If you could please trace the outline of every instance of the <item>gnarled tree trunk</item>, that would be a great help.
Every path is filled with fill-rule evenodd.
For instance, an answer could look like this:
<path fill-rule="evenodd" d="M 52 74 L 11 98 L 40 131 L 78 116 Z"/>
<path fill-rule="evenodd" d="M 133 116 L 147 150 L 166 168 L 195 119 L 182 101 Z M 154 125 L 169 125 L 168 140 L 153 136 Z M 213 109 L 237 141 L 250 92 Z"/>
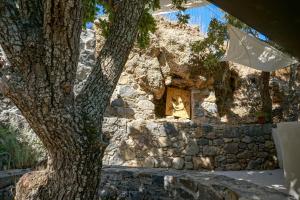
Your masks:
<path fill-rule="evenodd" d="M 17 186 L 16 200 L 56 200 L 60 199 L 67 200 L 92 200 L 97 198 L 97 191 L 99 187 L 103 154 L 107 143 L 102 133 L 103 114 L 125 64 L 136 37 L 138 26 L 146 1 L 142 0 L 122 0 L 117 9 L 115 18 L 111 28 L 111 33 L 107 39 L 97 59 L 97 65 L 88 78 L 86 84 L 80 93 L 76 97 L 73 91 L 79 55 L 79 42 L 82 25 L 82 0 L 0 0 L 0 44 L 3 48 L 6 55 L 5 64 L 0 67 L 0 91 L 15 103 L 43 143 L 48 152 L 48 165 L 46 170 L 33 172 L 22 177 Z"/>

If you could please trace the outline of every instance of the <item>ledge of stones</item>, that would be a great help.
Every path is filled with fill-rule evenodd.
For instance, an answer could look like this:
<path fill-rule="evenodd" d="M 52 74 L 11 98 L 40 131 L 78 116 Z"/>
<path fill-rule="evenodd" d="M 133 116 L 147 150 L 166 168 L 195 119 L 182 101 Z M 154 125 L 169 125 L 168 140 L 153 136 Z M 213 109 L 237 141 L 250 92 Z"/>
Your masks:
<path fill-rule="evenodd" d="M 181 200 L 236 200 L 293 200 L 295 199 L 286 194 L 272 189 L 256 185 L 255 184 L 226 177 L 227 176 L 216 175 L 203 172 L 198 172 L 187 170 L 179 170 L 151 168 L 137 168 L 115 167 L 104 167 L 101 180 L 101 184 L 99 192 L 100 200 L 111 200 L 116 199 L 121 200 L 174 200 L 172 199 Z M 0 172 L 0 200 L 12 200 L 14 187 L 19 178 L 30 170 L 11 170 L 13 171 Z"/>
<path fill-rule="evenodd" d="M 12 200 L 13 198 L 13 196 L 15 185 L 21 176 L 30 171 L 29 169 L 15 169 L 17 170 L 0 171 L 0 200 Z"/>
<path fill-rule="evenodd" d="M 288 195 L 275 190 L 260 186 L 244 181 L 237 180 L 223 176 L 191 171 L 184 171 L 161 169 L 131 168 L 114 167 L 109 168 L 104 168 L 103 171 L 101 183 L 101 190 L 100 192 L 101 200 L 110 199 L 138 200 L 140 199 L 159 200 L 171 200 L 173 199 L 180 200 L 194 199 L 209 200 L 290 200 L 294 199 Z"/>

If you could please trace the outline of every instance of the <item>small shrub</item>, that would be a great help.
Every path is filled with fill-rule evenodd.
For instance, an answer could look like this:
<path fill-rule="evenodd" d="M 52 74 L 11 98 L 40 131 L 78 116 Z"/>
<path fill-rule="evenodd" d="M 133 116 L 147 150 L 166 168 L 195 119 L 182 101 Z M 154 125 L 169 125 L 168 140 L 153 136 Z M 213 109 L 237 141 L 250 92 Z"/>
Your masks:
<path fill-rule="evenodd" d="M 0 170 L 6 169 L 19 168 L 28 168 L 34 166 L 37 161 L 38 161 L 39 155 L 30 145 L 21 138 L 22 136 L 16 129 L 9 127 L 1 127 L 0 125 Z"/>

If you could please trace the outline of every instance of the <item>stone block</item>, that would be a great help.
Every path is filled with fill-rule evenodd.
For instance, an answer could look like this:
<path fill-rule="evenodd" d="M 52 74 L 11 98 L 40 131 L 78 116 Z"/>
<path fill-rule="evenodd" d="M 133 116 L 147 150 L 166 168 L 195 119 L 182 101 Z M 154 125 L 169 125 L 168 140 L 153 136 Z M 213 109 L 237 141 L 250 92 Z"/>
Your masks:
<path fill-rule="evenodd" d="M 211 133 L 207 133 L 205 137 L 208 139 L 216 139 L 216 136 L 214 132 L 209 132 Z"/>
<path fill-rule="evenodd" d="M 186 155 L 197 155 L 195 154 L 199 153 L 199 148 L 197 142 L 192 140 L 193 141 L 189 141 L 185 150 L 186 151 L 184 151 Z"/>
<path fill-rule="evenodd" d="M 238 143 L 228 143 L 224 145 L 224 150 L 227 152 L 225 153 L 234 154 L 238 153 L 239 150 Z"/>
<path fill-rule="evenodd" d="M 184 188 L 194 193 L 196 193 L 198 188 L 197 185 L 198 184 L 194 181 L 190 179 L 186 178 L 183 178 L 179 180 L 179 182 L 182 188 Z"/>
<path fill-rule="evenodd" d="M 160 147 L 168 147 L 169 145 L 168 138 L 166 137 L 159 137 L 158 139 L 158 143 Z"/>
<path fill-rule="evenodd" d="M 220 148 L 213 146 L 204 146 L 203 149 L 203 155 L 206 156 L 214 156 L 218 155 L 218 154 L 220 150 Z"/>
<path fill-rule="evenodd" d="M 213 141 L 213 145 L 220 146 L 224 144 L 224 140 L 222 139 L 214 139 Z"/>
<path fill-rule="evenodd" d="M 271 141 L 266 141 L 265 143 L 265 147 L 269 149 L 274 148 L 274 143 Z"/>
<path fill-rule="evenodd" d="M 205 134 L 207 134 L 213 131 L 213 126 L 212 126 L 208 124 L 204 124 L 206 125 L 202 125 L 204 126 L 202 127 Z"/>
<path fill-rule="evenodd" d="M 196 138 L 201 138 L 203 135 L 203 130 L 199 127 L 198 127 L 193 131 L 192 136 Z"/>
<path fill-rule="evenodd" d="M 184 165 L 184 159 L 180 157 L 175 157 L 174 159 L 173 157 L 172 163 L 172 167 L 179 170 L 182 169 L 183 169 Z"/>
<path fill-rule="evenodd" d="M 246 137 L 243 137 L 241 141 L 248 144 L 252 142 L 252 138 L 248 136 L 244 136 Z"/>
<path fill-rule="evenodd" d="M 166 134 L 169 135 L 175 136 L 178 135 L 178 132 L 175 126 L 174 125 L 174 124 L 168 122 L 163 124 L 163 129 Z"/>
<path fill-rule="evenodd" d="M 267 158 L 269 154 L 266 152 L 258 152 L 257 156 L 260 158 Z"/>
<path fill-rule="evenodd" d="M 193 163 L 191 162 L 185 162 L 185 164 L 184 168 L 189 170 L 193 169 Z"/>
<path fill-rule="evenodd" d="M 247 168 L 249 170 L 257 170 L 261 169 L 262 165 L 262 160 L 258 159 L 254 160 L 252 160 L 248 163 Z"/>
<path fill-rule="evenodd" d="M 140 100 L 137 104 L 140 109 L 144 111 L 145 110 L 153 110 L 155 109 L 155 105 L 150 101 L 148 100 Z"/>
<path fill-rule="evenodd" d="M 213 170 L 214 168 L 214 159 L 210 157 L 204 157 L 200 156 L 202 157 L 193 157 L 193 161 L 194 169 L 204 169 Z"/>
<path fill-rule="evenodd" d="M 215 162 L 221 163 L 222 162 L 226 160 L 226 157 L 222 156 L 224 155 L 220 155 L 215 157 Z"/>
<path fill-rule="evenodd" d="M 158 162 L 155 158 L 151 157 L 147 157 L 147 159 L 146 157 L 143 163 L 143 167 L 150 168 L 154 168 L 155 166 L 155 164 L 156 166 Z"/>
<path fill-rule="evenodd" d="M 256 141 L 262 143 L 266 142 L 265 141 L 265 138 L 262 136 L 258 136 L 257 138 L 256 136 Z"/>
<path fill-rule="evenodd" d="M 194 196 L 189 192 L 181 188 L 177 188 L 175 189 L 176 193 L 177 195 L 178 193 L 178 198 L 183 199 L 194 199 Z"/>
<path fill-rule="evenodd" d="M 127 97 L 134 98 L 137 94 L 137 92 L 132 86 L 128 85 L 122 85 L 119 87 L 118 94 L 122 97 Z"/>
<path fill-rule="evenodd" d="M 129 148 L 124 148 L 123 152 L 124 160 L 129 161 L 127 160 L 132 160 L 136 158 L 136 154 L 135 151 Z"/>
<path fill-rule="evenodd" d="M 237 129 L 230 127 L 232 128 L 227 128 L 224 133 L 224 137 L 229 138 L 239 138 L 240 136 L 240 134 L 237 130 Z"/>
<path fill-rule="evenodd" d="M 192 156 L 185 156 L 184 158 L 186 162 L 191 162 L 192 160 Z"/>
<path fill-rule="evenodd" d="M 236 163 L 232 163 L 234 164 L 226 164 L 225 167 L 226 170 L 241 170 L 241 168 L 240 164 Z"/>
<path fill-rule="evenodd" d="M 248 150 L 244 151 L 238 154 L 237 157 L 237 158 L 242 159 L 248 159 L 252 156 L 251 155 L 250 151 L 246 151 Z"/>
<path fill-rule="evenodd" d="M 238 145 L 240 149 L 247 149 L 247 144 L 243 143 L 239 143 L 239 145 Z"/>
<path fill-rule="evenodd" d="M 229 143 L 233 141 L 231 138 L 223 138 L 223 139 L 225 143 Z"/>
<path fill-rule="evenodd" d="M 202 139 L 197 140 L 198 145 L 202 146 L 207 145 L 209 144 L 209 140 L 204 138 L 200 138 Z"/>
<path fill-rule="evenodd" d="M 172 165 L 172 160 L 171 159 L 167 157 L 162 157 L 164 158 L 159 158 L 159 166 L 163 168 L 170 168 Z"/>

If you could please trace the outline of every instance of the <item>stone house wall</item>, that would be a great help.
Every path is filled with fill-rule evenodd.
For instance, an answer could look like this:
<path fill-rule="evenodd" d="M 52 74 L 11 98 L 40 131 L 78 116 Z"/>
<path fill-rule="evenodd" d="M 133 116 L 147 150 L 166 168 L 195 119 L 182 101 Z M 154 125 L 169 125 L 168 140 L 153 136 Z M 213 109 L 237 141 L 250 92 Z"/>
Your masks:
<path fill-rule="evenodd" d="M 128 121 L 125 119 L 111 118 L 107 118 L 104 127 L 104 132 L 109 135 L 114 133 L 106 150 L 104 160 L 104 165 L 117 165 L 137 167 L 151 167 L 164 168 L 187 169 L 228 170 L 257 169 L 272 169 L 277 166 L 275 146 L 272 139 L 271 132 L 272 127 L 270 124 L 260 125 L 254 124 L 234 126 L 236 125 L 221 125 L 199 124 L 194 123 L 188 120 L 140 120 Z"/>

